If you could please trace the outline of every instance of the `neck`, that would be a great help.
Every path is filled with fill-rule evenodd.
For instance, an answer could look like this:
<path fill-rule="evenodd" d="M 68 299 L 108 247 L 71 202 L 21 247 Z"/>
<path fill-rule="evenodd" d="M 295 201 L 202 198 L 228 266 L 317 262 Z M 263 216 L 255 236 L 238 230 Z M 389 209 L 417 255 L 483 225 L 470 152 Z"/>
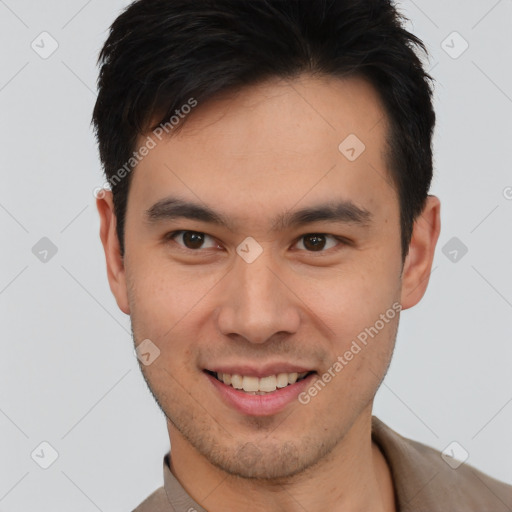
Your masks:
<path fill-rule="evenodd" d="M 314 512 L 350 510 L 354 512 L 371 510 L 375 512 L 396 512 L 396 507 L 392 477 L 385 458 L 378 447 L 371 439 L 371 407 L 366 414 L 359 416 L 350 429 L 334 449 L 317 464 L 298 475 L 281 481 L 246 479 L 231 475 L 214 466 L 192 447 L 175 428 L 169 425 L 172 449 L 171 459 L 171 471 L 192 498 L 210 512 L 234 512 L 240 510 L 274 512 Z"/>

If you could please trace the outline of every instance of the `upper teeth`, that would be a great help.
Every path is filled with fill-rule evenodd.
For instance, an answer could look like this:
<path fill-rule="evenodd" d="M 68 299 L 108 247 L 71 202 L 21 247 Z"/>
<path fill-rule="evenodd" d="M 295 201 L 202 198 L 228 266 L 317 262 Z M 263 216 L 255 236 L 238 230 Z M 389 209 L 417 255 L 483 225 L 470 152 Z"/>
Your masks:
<path fill-rule="evenodd" d="M 278 388 L 282 388 L 294 383 L 308 374 L 308 372 L 296 373 L 281 373 L 276 375 L 272 375 L 261 378 L 250 376 L 243 376 L 236 374 L 229 374 L 217 372 L 217 378 L 226 384 L 230 385 L 236 389 L 242 389 L 247 392 L 273 392 Z"/>

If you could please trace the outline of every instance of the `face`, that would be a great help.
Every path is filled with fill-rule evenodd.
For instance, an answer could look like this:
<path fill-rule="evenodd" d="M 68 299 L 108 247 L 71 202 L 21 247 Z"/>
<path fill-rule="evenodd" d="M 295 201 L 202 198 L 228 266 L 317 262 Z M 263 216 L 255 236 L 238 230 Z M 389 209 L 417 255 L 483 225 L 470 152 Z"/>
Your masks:
<path fill-rule="evenodd" d="M 157 144 L 136 167 L 128 198 L 124 264 L 116 278 L 109 277 L 120 308 L 130 315 L 135 345 L 151 339 L 149 353 L 159 354 L 150 365 L 140 364 L 145 379 L 168 420 L 170 434 L 185 441 L 217 468 L 246 478 L 274 478 L 291 476 L 311 467 L 334 449 L 363 414 L 370 414 L 372 399 L 387 370 L 393 350 L 403 289 L 398 196 L 386 170 L 386 117 L 375 90 L 363 80 L 303 77 L 290 82 L 275 80 L 197 106 L 179 132 Z"/>

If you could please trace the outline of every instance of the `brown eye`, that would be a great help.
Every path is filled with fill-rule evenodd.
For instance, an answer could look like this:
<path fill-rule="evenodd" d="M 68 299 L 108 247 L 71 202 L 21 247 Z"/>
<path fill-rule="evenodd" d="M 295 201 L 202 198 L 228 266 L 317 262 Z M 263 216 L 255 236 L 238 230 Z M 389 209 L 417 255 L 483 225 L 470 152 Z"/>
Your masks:
<path fill-rule="evenodd" d="M 192 231 L 177 231 L 170 233 L 165 238 L 176 241 L 180 245 L 186 249 L 195 250 L 203 248 L 209 248 L 216 247 L 216 243 L 212 240 L 210 247 L 204 247 L 205 240 L 212 237 L 203 233 Z"/>
<path fill-rule="evenodd" d="M 183 235 L 183 239 L 184 245 L 188 248 L 193 249 L 197 249 L 201 247 L 204 242 L 204 235 L 200 233 L 190 232 L 184 232 Z"/>
<path fill-rule="evenodd" d="M 312 250 L 315 251 L 323 249 L 325 245 L 325 237 L 321 235 L 317 235 L 313 234 L 314 235 L 306 235 L 304 238 L 304 245 L 308 250 Z"/>
<path fill-rule="evenodd" d="M 341 241 L 332 235 L 328 235 L 320 233 L 312 233 L 301 236 L 301 240 L 303 240 L 302 244 L 308 252 L 327 252 L 323 249 L 329 249 L 336 246 L 337 242 L 341 244 Z M 328 241 L 329 237 L 332 241 L 330 246 Z"/>

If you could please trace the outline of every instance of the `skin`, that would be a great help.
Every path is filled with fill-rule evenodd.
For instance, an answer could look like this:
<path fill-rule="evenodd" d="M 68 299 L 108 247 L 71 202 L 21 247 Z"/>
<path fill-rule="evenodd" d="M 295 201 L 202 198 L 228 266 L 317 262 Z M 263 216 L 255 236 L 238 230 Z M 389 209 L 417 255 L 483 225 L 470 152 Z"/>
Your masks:
<path fill-rule="evenodd" d="M 385 142 L 387 127 L 384 109 L 373 87 L 360 78 L 344 79 L 304 75 L 291 81 L 275 80 L 224 95 L 199 106 L 188 116 L 181 131 L 160 143 L 136 166 L 127 203 L 125 257 L 121 260 L 111 193 L 97 200 L 110 287 L 121 310 L 130 316 L 136 345 L 148 337 L 161 351 L 154 363 L 140 368 L 166 418 L 172 449 L 171 470 L 191 496 L 209 512 L 246 510 L 257 511 L 395 511 L 396 506 L 391 475 L 385 459 L 370 437 L 373 399 L 390 363 L 398 327 L 398 314 L 305 406 L 295 401 L 275 415 L 251 417 L 226 406 L 202 371 L 214 364 L 289 362 L 316 370 L 319 375 L 328 370 L 365 328 L 371 326 L 397 301 L 404 311 L 418 303 L 427 288 L 440 227 L 440 200 L 429 195 L 422 215 L 416 220 L 406 262 L 402 267 L 398 197 L 386 169 Z M 373 213 L 370 227 L 324 221 L 272 233 L 271 221 L 278 213 L 341 198 L 348 199 Z M 169 220 L 153 225 L 145 220 L 144 211 L 170 194 L 209 206 L 229 218 L 234 230 L 191 219 Z M 364 142 L 366 150 L 352 163 L 337 148 L 351 132 Z M 237 255 L 236 247 L 249 235 L 262 246 L 263 253 L 250 264 Z M 180 238 L 165 241 L 165 234 L 179 229 L 208 234 L 198 250 Z M 303 237 L 313 232 L 346 238 L 346 245 L 328 236 L 319 252 Z"/>

